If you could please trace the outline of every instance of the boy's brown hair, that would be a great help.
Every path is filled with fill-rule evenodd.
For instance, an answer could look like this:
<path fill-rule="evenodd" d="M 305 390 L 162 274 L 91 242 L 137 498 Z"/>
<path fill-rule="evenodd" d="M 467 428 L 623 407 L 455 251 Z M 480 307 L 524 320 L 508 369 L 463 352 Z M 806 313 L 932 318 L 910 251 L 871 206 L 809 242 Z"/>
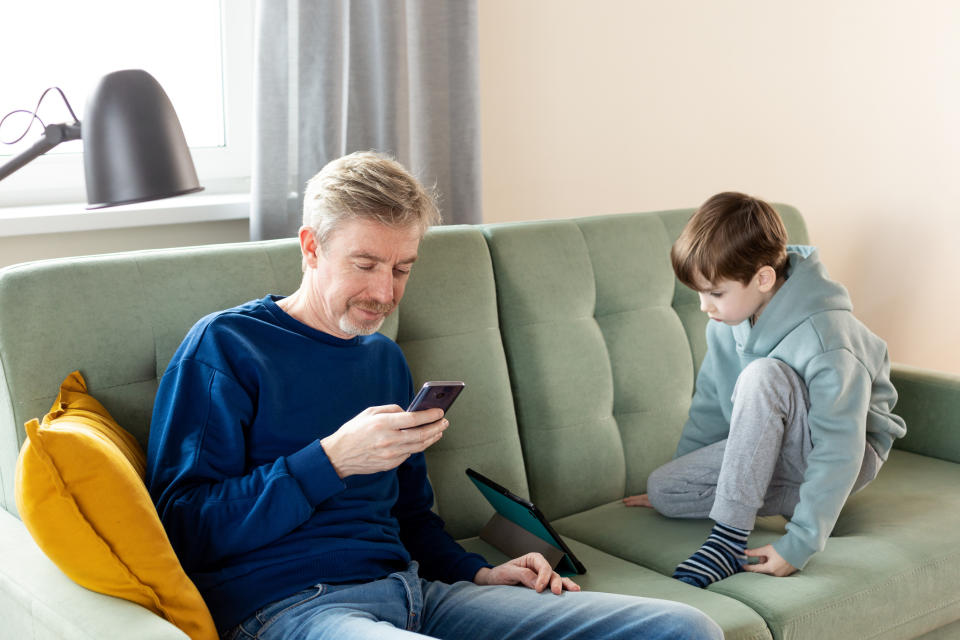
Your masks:
<path fill-rule="evenodd" d="M 768 265 L 776 270 L 778 278 L 785 277 L 787 264 L 786 251 L 787 234 L 781 218 L 769 204 L 759 199 L 738 192 L 724 192 L 711 197 L 694 214 L 671 249 L 671 259 L 674 271 L 681 282 L 695 290 L 698 276 L 713 284 L 721 280 L 735 280 L 747 285 L 761 267 Z"/>

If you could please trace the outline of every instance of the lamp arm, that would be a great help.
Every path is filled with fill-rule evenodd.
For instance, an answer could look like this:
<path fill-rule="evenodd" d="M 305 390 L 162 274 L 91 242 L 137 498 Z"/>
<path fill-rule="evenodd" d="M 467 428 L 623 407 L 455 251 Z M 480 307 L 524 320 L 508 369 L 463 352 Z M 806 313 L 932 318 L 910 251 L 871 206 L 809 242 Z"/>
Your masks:
<path fill-rule="evenodd" d="M 45 126 L 43 137 L 26 150 L 18 155 L 2 166 L 0 166 L 0 181 L 5 178 L 33 160 L 47 152 L 62 142 L 81 139 L 81 125 L 78 121 L 72 124 L 63 123 Z"/>

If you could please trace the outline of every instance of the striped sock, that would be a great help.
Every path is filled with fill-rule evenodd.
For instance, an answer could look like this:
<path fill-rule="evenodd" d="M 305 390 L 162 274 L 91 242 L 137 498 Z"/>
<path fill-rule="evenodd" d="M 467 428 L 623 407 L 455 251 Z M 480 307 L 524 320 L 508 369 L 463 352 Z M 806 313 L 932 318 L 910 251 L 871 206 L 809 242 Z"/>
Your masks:
<path fill-rule="evenodd" d="M 750 531 L 736 528 L 718 522 L 713 528 L 705 543 L 688 559 L 676 567 L 673 577 L 694 586 L 705 588 L 710 584 L 742 571 L 742 566 L 746 561 L 745 553 L 747 540 Z"/>

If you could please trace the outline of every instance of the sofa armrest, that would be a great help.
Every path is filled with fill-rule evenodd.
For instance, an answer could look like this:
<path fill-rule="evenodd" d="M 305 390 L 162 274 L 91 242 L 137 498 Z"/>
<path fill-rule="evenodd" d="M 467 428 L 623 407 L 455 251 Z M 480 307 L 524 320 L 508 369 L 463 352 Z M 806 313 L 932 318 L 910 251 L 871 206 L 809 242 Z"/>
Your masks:
<path fill-rule="evenodd" d="M 960 463 L 960 376 L 904 365 L 894 365 L 890 375 L 900 397 L 893 411 L 905 419 L 907 426 L 907 435 L 894 444 L 897 448 L 920 454 Z"/>
<path fill-rule="evenodd" d="M 0 617 L 3 637 L 60 640 L 98 640 L 115 637 L 133 637 L 146 640 L 190 640 L 183 632 L 165 620 L 137 604 L 91 591 L 76 584 L 56 567 L 37 546 L 21 521 L 0 507 Z"/>

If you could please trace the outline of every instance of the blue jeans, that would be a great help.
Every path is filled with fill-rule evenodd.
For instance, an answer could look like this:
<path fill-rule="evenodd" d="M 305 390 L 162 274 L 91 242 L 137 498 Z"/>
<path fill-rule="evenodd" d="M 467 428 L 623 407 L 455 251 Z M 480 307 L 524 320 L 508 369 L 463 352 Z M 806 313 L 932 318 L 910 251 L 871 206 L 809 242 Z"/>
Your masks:
<path fill-rule="evenodd" d="M 590 592 L 539 593 L 523 587 L 505 586 L 480 586 L 467 582 L 459 582 L 452 585 L 419 579 L 415 562 L 408 569 L 369 583 L 338 585 L 319 585 L 299 592 L 266 606 L 221 637 L 225 640 L 311 640 L 412 639 L 424 636 L 451 640 L 572 639 L 723 639 L 723 632 L 710 618 L 692 607 L 674 602 L 613 594 Z"/>

